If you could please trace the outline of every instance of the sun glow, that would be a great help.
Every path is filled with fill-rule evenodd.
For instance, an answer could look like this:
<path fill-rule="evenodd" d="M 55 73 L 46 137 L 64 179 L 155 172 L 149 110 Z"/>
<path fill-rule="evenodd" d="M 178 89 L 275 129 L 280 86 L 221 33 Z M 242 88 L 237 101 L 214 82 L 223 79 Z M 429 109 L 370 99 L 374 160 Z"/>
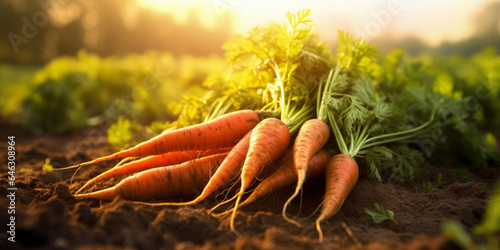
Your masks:
<path fill-rule="evenodd" d="M 196 13 L 196 16 L 204 26 L 209 27 L 214 27 L 217 19 L 217 17 L 213 11 L 212 6 L 208 5 L 207 1 L 197 0 L 171 0 L 167 1 L 163 0 L 137 0 L 138 3 L 143 6 L 154 10 L 171 14 L 176 21 L 183 23 L 187 21 L 193 13 Z"/>

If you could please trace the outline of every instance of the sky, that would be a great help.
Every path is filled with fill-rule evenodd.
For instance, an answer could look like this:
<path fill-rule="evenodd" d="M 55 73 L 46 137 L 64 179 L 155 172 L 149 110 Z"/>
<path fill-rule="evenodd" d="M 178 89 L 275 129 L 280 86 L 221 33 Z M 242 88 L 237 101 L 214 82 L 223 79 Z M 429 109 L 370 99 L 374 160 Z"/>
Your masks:
<path fill-rule="evenodd" d="M 242 33 L 256 25 L 264 25 L 271 21 L 281 23 L 286 20 L 285 15 L 287 11 L 295 12 L 301 9 L 308 8 L 312 10 L 312 18 L 316 24 L 315 28 L 323 40 L 330 42 L 335 40 L 337 29 L 347 30 L 355 36 L 369 39 L 379 35 L 386 35 L 399 39 L 409 36 L 415 36 L 432 45 L 437 45 L 444 41 L 456 41 L 467 37 L 473 33 L 473 17 L 487 3 L 499 0 L 420 0 L 416 1 L 408 0 L 354 0 L 350 1 L 330 0 L 311 0 L 307 1 L 289 0 L 176 0 L 165 1 L 161 0 L 138 0 L 142 5 L 171 13 L 181 22 L 185 20 L 189 9 L 196 5 L 200 11 L 202 20 L 209 27 L 218 21 L 226 21 L 234 28 L 236 33 Z"/>

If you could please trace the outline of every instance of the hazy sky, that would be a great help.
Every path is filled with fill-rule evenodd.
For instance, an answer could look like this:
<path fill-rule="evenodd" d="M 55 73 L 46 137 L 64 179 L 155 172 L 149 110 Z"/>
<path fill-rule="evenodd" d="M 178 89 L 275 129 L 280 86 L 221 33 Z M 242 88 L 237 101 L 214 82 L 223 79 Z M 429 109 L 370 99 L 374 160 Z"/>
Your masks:
<path fill-rule="evenodd" d="M 410 35 L 418 36 L 430 44 L 435 45 L 445 40 L 454 41 L 464 38 L 471 34 L 473 25 L 473 16 L 487 3 L 499 0 L 420 0 L 416 1 L 408 0 L 363 0 L 343 1 L 311 0 L 307 1 L 289 0 L 183 0 L 171 0 L 167 1 L 157 0 L 139 0 L 145 5 L 175 14 L 180 21 L 186 18 L 188 8 L 197 5 L 202 11 L 203 19 L 208 25 L 229 15 L 235 16 L 235 20 L 227 25 L 233 25 L 237 32 L 243 32 L 256 25 L 263 25 L 270 21 L 284 22 L 286 11 L 296 11 L 301 9 L 308 8 L 312 10 L 312 17 L 316 24 L 316 29 L 320 34 L 322 39 L 332 41 L 336 36 L 337 29 L 344 29 L 356 35 L 368 38 L 381 34 L 388 34 L 396 38 L 400 38 Z"/>

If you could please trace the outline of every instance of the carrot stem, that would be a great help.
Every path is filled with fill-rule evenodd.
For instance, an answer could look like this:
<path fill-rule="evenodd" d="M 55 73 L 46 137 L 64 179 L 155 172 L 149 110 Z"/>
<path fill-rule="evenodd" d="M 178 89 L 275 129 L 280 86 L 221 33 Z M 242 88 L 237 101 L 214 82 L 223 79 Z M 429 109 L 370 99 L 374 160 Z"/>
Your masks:
<path fill-rule="evenodd" d="M 434 109 L 429 120 L 423 124 L 417 127 L 410 129 L 393 133 L 385 134 L 377 136 L 375 136 L 371 138 L 366 140 L 365 143 L 370 143 L 368 142 L 377 141 L 370 144 L 364 146 L 361 148 L 365 148 L 369 146 L 373 146 L 382 144 L 399 140 L 400 139 L 406 139 L 418 135 L 417 131 L 418 132 L 421 132 L 424 128 L 431 124 L 434 120 L 435 114 L 436 109 Z M 383 138 L 387 138 L 389 137 L 396 137 L 380 141 L 375 140 L 379 140 Z M 397 136 L 401 136 L 402 137 L 397 137 Z M 409 136 L 406 134 L 410 134 Z M 411 134 L 414 133 L 416 134 Z"/>

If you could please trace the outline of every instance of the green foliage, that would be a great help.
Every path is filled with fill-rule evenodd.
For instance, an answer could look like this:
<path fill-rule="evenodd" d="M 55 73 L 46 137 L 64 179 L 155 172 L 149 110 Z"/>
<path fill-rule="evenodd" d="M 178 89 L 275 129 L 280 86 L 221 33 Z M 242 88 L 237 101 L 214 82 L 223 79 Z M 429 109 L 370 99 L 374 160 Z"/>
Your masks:
<path fill-rule="evenodd" d="M 20 170 L 21 173 L 28 173 L 33 171 L 34 170 L 30 168 L 26 168 L 22 167 Z"/>
<path fill-rule="evenodd" d="M 202 85 L 203 80 L 210 74 L 214 74 L 223 70 L 226 65 L 223 60 L 217 57 L 198 58 L 190 56 L 176 58 L 166 53 L 161 54 L 152 52 L 141 55 L 131 55 L 121 58 L 116 57 L 102 58 L 81 51 L 76 57 L 62 57 L 53 61 L 35 74 L 26 79 L 26 83 L 22 87 L 16 86 L 16 81 L 5 83 L 8 99 L 1 98 L 0 102 L 12 105 L 10 109 L 2 108 L 3 115 L 11 117 L 13 122 L 19 123 L 28 130 L 36 134 L 52 133 L 57 134 L 73 129 L 108 121 L 116 120 L 118 116 L 123 116 L 141 123 L 172 120 L 181 112 L 182 99 L 184 95 L 201 96 L 206 89 Z"/>
<path fill-rule="evenodd" d="M 45 161 L 44 165 L 42 167 L 42 171 L 47 172 L 52 172 L 54 168 L 53 165 L 50 164 L 51 161 L 50 158 L 47 158 Z"/>
<path fill-rule="evenodd" d="M 497 141 L 495 137 L 492 133 L 486 133 L 485 136 L 485 141 L 486 145 L 490 147 L 491 148 L 497 149 L 499 148 L 498 145 Z"/>
<path fill-rule="evenodd" d="M 353 74 L 366 74 L 371 76 L 375 75 L 379 71 L 379 67 L 376 62 L 377 55 L 376 47 L 362 39 L 353 39 L 352 35 L 344 31 L 338 31 L 337 39 L 339 43 L 337 47 L 337 57 L 338 63 L 343 70 L 347 72 L 351 72 Z"/>
<path fill-rule="evenodd" d="M 457 176 L 460 180 L 460 181 L 465 182 L 469 182 L 474 180 L 471 176 L 469 171 L 466 168 L 462 167 L 460 168 L 455 168 L 454 170 Z"/>
<path fill-rule="evenodd" d="M 474 227 L 474 233 L 479 234 L 491 234 L 500 233 L 500 182 L 498 182 L 491 197 L 490 198 L 483 217 L 482 222 Z"/>
<path fill-rule="evenodd" d="M 376 211 L 373 211 L 367 208 L 364 209 L 365 213 L 369 214 L 372 218 L 375 223 L 380 223 L 386 220 L 390 220 L 394 222 L 395 224 L 399 224 L 398 223 L 394 218 L 394 214 L 391 210 L 387 210 L 380 204 L 376 203 L 374 204 Z"/>
<path fill-rule="evenodd" d="M 459 222 L 454 220 L 447 220 L 443 221 L 442 226 L 444 233 L 454 241 L 457 245 L 463 249 L 477 249 L 477 247 L 473 241 L 470 235 L 466 230 L 463 225 Z"/>
<path fill-rule="evenodd" d="M 0 87 L 2 91 L 0 91 L 0 115 L 14 124 L 17 120 L 18 116 L 22 113 L 21 104 L 29 92 L 29 87 L 31 80 L 36 72 L 37 68 L 31 67 L 0 64 Z"/>
<path fill-rule="evenodd" d="M 255 27 L 243 35 L 237 35 L 226 42 L 223 47 L 226 52 L 225 56 L 230 66 L 222 76 L 212 75 L 205 81 L 204 86 L 210 86 L 211 90 L 200 100 L 189 99 L 185 103 L 184 116 L 182 112 L 179 120 L 197 119 L 203 121 L 216 117 L 221 114 L 240 109 L 263 109 L 281 112 L 281 117 L 293 133 L 307 117 L 312 116 L 313 109 L 308 107 L 312 103 L 310 99 L 315 97 L 315 92 L 322 75 L 327 72 L 331 57 L 330 50 L 324 43 L 319 41 L 318 36 L 312 32 L 313 23 L 308 9 L 294 13 L 287 13 L 288 24 L 278 25 L 273 23 L 263 27 Z M 193 117 L 197 115 L 201 117 Z"/>
<path fill-rule="evenodd" d="M 444 187 L 445 184 L 442 178 L 442 175 L 443 174 L 439 173 L 436 180 L 435 184 L 434 184 L 429 181 L 423 183 L 423 188 L 424 192 L 430 192 L 437 189 Z"/>
<path fill-rule="evenodd" d="M 393 51 L 381 60 L 383 67 L 382 74 L 375 79 L 379 84 L 380 90 L 387 94 L 389 99 L 394 102 L 404 111 L 413 115 L 407 116 L 414 123 L 425 121 L 429 116 L 433 109 L 436 108 L 436 123 L 419 136 L 419 140 L 414 145 L 426 155 L 435 165 L 446 166 L 455 168 L 466 166 L 485 166 L 500 159 L 500 155 L 490 137 L 489 143 L 477 127 L 489 127 L 498 116 L 500 105 L 495 108 L 499 99 L 497 88 L 498 84 L 497 72 L 493 72 L 493 68 L 500 69 L 497 53 L 488 49 L 469 58 L 458 56 L 445 57 L 436 55 L 428 55 L 417 57 L 409 57 L 402 51 Z"/>
<path fill-rule="evenodd" d="M 405 183 L 411 181 L 415 176 L 417 169 L 424 160 L 422 154 L 416 149 L 410 148 L 406 143 L 396 143 L 385 146 L 375 146 L 367 149 L 364 158 L 369 167 L 368 173 L 370 178 L 375 179 L 381 182 L 383 181 L 382 176 L 383 175 L 389 174 L 389 179 L 399 183 Z"/>
<path fill-rule="evenodd" d="M 163 122 L 155 121 L 150 124 L 149 129 L 152 133 L 157 135 L 162 133 L 163 132 L 168 129 L 174 129 L 175 127 L 174 123 L 170 122 Z"/>
<path fill-rule="evenodd" d="M 472 229 L 472 234 L 467 231 L 463 224 L 458 221 L 452 220 L 447 220 L 443 221 L 442 226 L 444 233 L 456 244 L 463 249 L 475 249 L 479 250 L 488 249 L 499 249 L 498 235 L 500 232 L 500 182 L 498 182 L 493 194 L 490 198 L 484 215 L 481 223 L 476 225 Z"/>
<path fill-rule="evenodd" d="M 140 124 L 131 121 L 123 117 L 119 117 L 116 123 L 113 123 L 108 129 L 108 142 L 115 147 L 115 149 L 119 150 L 127 148 L 137 143 L 134 139 L 134 132 L 141 130 Z"/>
<path fill-rule="evenodd" d="M 355 40 L 348 33 L 339 32 L 335 67 L 331 67 L 329 76 L 324 75 L 320 82 L 324 87 L 317 103 L 318 116 L 330 123 L 340 152 L 355 157 L 362 158 L 367 162 L 369 176 L 380 181 L 387 176 L 392 180 L 402 183 L 412 180 L 417 170 L 427 157 L 443 166 L 462 166 L 467 163 L 483 167 L 491 161 L 500 159 L 500 155 L 491 136 L 487 142 L 479 131 L 475 119 L 483 118 L 482 109 L 469 106 L 479 99 L 477 88 L 471 90 L 461 83 L 466 81 L 463 68 L 468 66 L 466 60 L 457 65 L 453 57 L 425 56 L 410 59 L 403 51 L 394 51 L 381 60 L 376 52 L 376 48 L 362 40 Z M 494 92 L 495 87 L 488 87 L 488 97 Z M 496 73 L 489 72 L 489 78 L 495 78 Z M 431 182 L 426 187 L 430 189 L 434 187 Z M 473 72 L 476 76 L 483 73 Z M 470 95 L 464 98 L 464 92 Z"/>
<path fill-rule="evenodd" d="M 421 96 L 422 92 L 412 93 L 409 87 L 404 87 L 405 95 L 415 95 L 411 100 L 412 107 L 405 107 L 401 102 L 411 103 L 403 97 L 399 99 L 393 98 L 390 94 L 375 90 L 376 84 L 368 75 L 361 73 L 350 75 L 341 72 L 342 67 L 338 65 L 332 77 L 328 77 L 325 89 L 328 94 L 323 96 L 323 101 L 328 109 L 328 119 L 334 132 L 340 152 L 355 157 L 364 158 L 369 168 L 369 177 L 382 181 L 382 175 L 390 172 L 390 178 L 401 183 L 413 179 L 414 170 L 423 160 L 418 150 L 413 148 L 409 144 L 415 142 L 420 135 L 424 134 L 431 126 L 435 125 L 434 117 L 442 96 L 438 95 Z M 426 114 L 426 120 L 414 119 L 421 115 L 422 111 L 432 111 Z"/>

